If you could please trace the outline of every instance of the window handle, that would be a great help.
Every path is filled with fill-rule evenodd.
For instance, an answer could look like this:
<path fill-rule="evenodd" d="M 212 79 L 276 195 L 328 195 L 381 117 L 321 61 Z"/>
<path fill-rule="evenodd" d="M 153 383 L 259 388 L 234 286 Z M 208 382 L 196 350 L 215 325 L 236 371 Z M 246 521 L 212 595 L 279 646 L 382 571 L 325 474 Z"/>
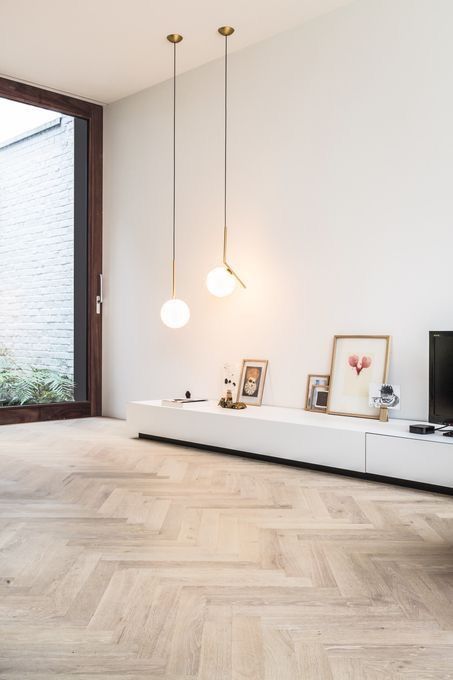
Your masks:
<path fill-rule="evenodd" d="M 96 314 L 100 315 L 101 313 L 101 307 L 103 303 L 103 275 L 99 273 L 99 292 L 96 296 Z"/>

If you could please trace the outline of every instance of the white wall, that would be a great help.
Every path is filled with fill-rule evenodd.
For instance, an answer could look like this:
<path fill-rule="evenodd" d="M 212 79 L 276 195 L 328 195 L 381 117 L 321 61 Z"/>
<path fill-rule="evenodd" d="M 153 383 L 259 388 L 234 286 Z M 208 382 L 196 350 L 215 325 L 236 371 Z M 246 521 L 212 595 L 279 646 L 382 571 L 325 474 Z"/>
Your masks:
<path fill-rule="evenodd" d="M 220 259 L 222 232 L 222 60 L 216 61 L 180 77 L 178 111 L 178 292 L 190 305 L 193 319 L 179 332 L 163 327 L 158 310 L 170 292 L 171 218 L 171 82 L 167 82 L 107 107 L 105 147 L 105 253 L 106 299 L 104 314 L 104 413 L 124 417 L 126 401 L 181 394 L 188 387 L 196 394 L 214 397 L 220 392 L 223 363 L 247 357 L 270 358 L 270 371 L 264 402 L 295 407 L 303 406 L 307 372 L 328 372 L 334 333 L 390 333 L 393 337 L 390 380 L 402 385 L 402 417 L 427 418 L 428 329 L 452 329 L 453 175 L 453 3 L 449 0 L 361 0 L 342 9 L 230 56 L 230 259 L 249 287 L 222 301 L 211 297 L 204 286 L 205 275 Z M 184 60 L 184 42 L 178 56 Z"/>

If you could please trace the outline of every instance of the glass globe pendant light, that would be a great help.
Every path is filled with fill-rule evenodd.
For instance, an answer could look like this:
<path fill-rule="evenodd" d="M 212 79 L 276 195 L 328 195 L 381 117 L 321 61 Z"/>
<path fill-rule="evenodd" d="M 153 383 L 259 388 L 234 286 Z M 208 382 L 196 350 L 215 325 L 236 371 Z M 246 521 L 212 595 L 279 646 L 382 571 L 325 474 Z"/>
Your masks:
<path fill-rule="evenodd" d="M 222 264 L 216 267 L 208 273 L 206 280 L 206 284 L 210 293 L 218 297 L 224 297 L 229 295 L 234 291 L 237 282 L 241 287 L 245 288 L 245 285 L 228 263 L 227 258 L 227 126 L 228 74 L 228 37 L 234 33 L 234 28 L 227 26 L 218 28 L 218 32 L 225 38 L 224 83 L 224 218 L 223 241 L 223 255 Z"/>
<path fill-rule="evenodd" d="M 190 310 L 187 304 L 183 300 L 176 298 L 176 45 L 184 39 L 180 34 L 171 34 L 167 36 L 167 40 L 173 44 L 173 217 L 172 222 L 173 226 L 172 237 L 172 297 L 162 305 L 160 314 L 162 322 L 168 327 L 173 329 L 180 328 L 186 325 L 190 318 Z"/>

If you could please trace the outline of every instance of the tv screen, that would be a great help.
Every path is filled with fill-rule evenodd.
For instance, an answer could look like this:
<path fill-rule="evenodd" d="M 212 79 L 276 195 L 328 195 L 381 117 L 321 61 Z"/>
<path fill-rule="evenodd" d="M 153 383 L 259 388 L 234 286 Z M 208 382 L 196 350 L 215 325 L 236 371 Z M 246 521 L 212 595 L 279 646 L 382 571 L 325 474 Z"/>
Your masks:
<path fill-rule="evenodd" d="M 429 421 L 433 423 L 440 423 L 453 422 L 453 331 L 430 331 L 429 366 Z"/>

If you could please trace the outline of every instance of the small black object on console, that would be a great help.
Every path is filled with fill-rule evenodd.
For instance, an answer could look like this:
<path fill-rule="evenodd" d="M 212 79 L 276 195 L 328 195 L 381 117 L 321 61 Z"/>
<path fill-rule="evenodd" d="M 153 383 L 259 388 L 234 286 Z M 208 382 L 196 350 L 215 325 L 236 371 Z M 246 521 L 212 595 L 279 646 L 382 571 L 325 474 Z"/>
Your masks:
<path fill-rule="evenodd" d="M 409 426 L 409 432 L 416 434 L 426 435 L 435 433 L 435 428 L 433 425 L 419 424 L 414 424 Z"/>

